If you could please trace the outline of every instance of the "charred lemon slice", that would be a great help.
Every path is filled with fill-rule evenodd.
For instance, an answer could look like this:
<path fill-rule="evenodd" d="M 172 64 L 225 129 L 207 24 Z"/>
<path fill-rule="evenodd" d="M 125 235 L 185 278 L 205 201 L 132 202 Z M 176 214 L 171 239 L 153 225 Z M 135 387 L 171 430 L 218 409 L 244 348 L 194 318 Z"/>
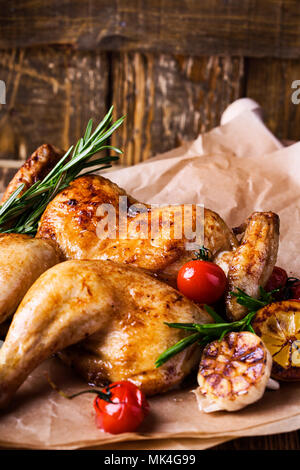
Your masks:
<path fill-rule="evenodd" d="M 252 322 L 252 326 L 258 336 L 259 335 L 270 352 L 273 358 L 272 377 L 281 380 L 300 380 L 300 302 L 289 300 L 270 304 L 258 311 Z"/>

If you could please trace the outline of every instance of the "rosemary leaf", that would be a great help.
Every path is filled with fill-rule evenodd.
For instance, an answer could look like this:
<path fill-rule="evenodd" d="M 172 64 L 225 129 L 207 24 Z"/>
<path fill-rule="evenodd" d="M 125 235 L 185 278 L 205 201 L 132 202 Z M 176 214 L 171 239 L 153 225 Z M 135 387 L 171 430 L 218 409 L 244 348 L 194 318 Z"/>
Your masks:
<path fill-rule="evenodd" d="M 115 147 L 110 145 L 107 141 L 112 134 L 122 123 L 125 117 L 119 118 L 116 122 L 112 123 L 112 118 L 113 106 L 92 133 L 93 121 L 89 121 L 85 132 L 84 137 L 80 138 L 75 146 L 71 146 L 65 154 L 43 180 L 36 182 L 20 196 L 25 184 L 20 185 L 0 208 L 0 233 L 23 233 L 35 235 L 38 227 L 39 220 L 50 201 L 62 190 L 68 186 L 84 169 L 94 168 L 84 173 L 85 175 L 111 166 L 111 162 L 116 160 L 120 157 L 114 156 L 107 156 L 97 159 L 91 160 L 94 155 L 106 149 L 112 150 L 119 154 L 123 152 Z"/>
<path fill-rule="evenodd" d="M 215 321 L 217 324 L 217 322 L 221 323 L 225 321 L 224 320 L 219 314 L 217 314 L 213 308 L 208 305 L 207 306 L 205 303 L 204 308 L 210 315 Z"/>
<path fill-rule="evenodd" d="M 252 324 L 249 324 L 247 329 L 249 329 L 247 330 L 255 334 L 255 332 L 252 326 L 250 325 Z"/>
<path fill-rule="evenodd" d="M 265 291 L 261 285 L 258 290 L 260 294 L 259 299 L 250 296 L 243 291 L 239 288 L 237 288 L 237 292 L 231 292 L 231 294 L 237 298 L 237 302 L 242 305 L 248 308 L 249 311 L 256 311 L 274 301 L 273 294 L 279 291 L 276 289 L 270 292 Z"/>
<path fill-rule="evenodd" d="M 272 302 L 273 298 L 272 294 L 278 290 L 268 293 L 260 286 L 260 298 L 256 299 L 250 296 L 240 289 L 231 293 L 237 297 L 239 303 L 246 306 L 250 311 L 245 317 L 240 320 L 233 322 L 227 322 L 220 316 L 209 306 L 205 305 L 204 307 L 216 322 L 216 323 L 203 324 L 193 323 L 164 323 L 169 327 L 183 329 L 189 331 L 193 331 L 194 333 L 184 338 L 161 354 L 155 363 L 156 367 L 159 367 L 179 352 L 195 342 L 197 342 L 199 346 L 204 346 L 214 340 L 222 340 L 227 333 L 235 331 L 249 331 L 255 333 L 251 325 L 252 320 L 256 314 L 257 310 Z"/>
<path fill-rule="evenodd" d="M 257 310 L 264 306 L 265 304 L 263 301 L 256 299 L 250 296 L 243 291 L 239 288 L 237 288 L 237 292 L 230 292 L 230 294 L 236 297 L 239 304 L 244 306 L 248 308 L 250 311 L 255 310 Z"/>
<path fill-rule="evenodd" d="M 160 355 L 157 359 L 155 363 L 155 367 L 157 368 L 161 366 L 166 362 L 172 357 L 176 355 L 188 347 L 196 342 L 197 342 L 200 337 L 199 333 L 194 333 L 194 334 L 186 337 L 181 340 L 174 345 L 169 348 Z"/>
<path fill-rule="evenodd" d="M 24 189 L 25 185 L 23 182 L 11 195 L 11 197 L 7 199 L 1 207 L 0 210 L 0 216 L 2 216 L 12 205 L 17 198 L 21 191 Z"/>
<path fill-rule="evenodd" d="M 196 331 L 196 325 L 198 324 L 192 323 L 172 323 L 164 322 L 168 327 L 172 328 L 183 329 L 192 331 Z"/>

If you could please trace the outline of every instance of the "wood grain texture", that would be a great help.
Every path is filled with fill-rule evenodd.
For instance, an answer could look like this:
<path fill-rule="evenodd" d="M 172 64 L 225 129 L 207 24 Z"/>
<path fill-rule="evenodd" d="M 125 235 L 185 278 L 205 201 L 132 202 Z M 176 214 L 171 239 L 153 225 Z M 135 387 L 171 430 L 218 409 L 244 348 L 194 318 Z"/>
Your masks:
<path fill-rule="evenodd" d="M 0 193 L 3 193 L 11 180 L 17 171 L 17 169 L 2 167 L 0 165 Z"/>
<path fill-rule="evenodd" d="M 300 450 L 300 431 L 294 431 L 296 432 L 285 433 L 274 435 L 265 436 L 249 437 L 242 438 L 233 440 L 213 448 L 215 450 Z"/>
<path fill-rule="evenodd" d="M 199 134 L 219 124 L 221 114 L 229 103 L 241 96 L 243 85 L 243 59 L 230 57 L 224 58 L 216 57 L 198 58 L 178 56 L 132 53 L 114 53 L 112 60 L 113 94 L 112 98 L 116 116 L 127 114 L 126 123 L 118 133 L 113 136 L 113 143 L 124 150 L 123 164 L 133 164 L 180 145 L 185 140 L 192 140 Z"/>
<path fill-rule="evenodd" d="M 294 104 L 292 101 L 292 94 L 296 90 L 291 88 L 293 80 L 300 80 L 300 60 L 283 60 L 267 58 L 268 59 L 254 59 L 252 58 L 247 60 L 247 85 L 246 89 L 247 95 L 260 103 L 264 110 L 265 122 L 272 132 L 280 139 L 299 140 L 300 136 L 300 104 Z"/>
<path fill-rule="evenodd" d="M 51 143 L 61 148 L 67 149 L 72 144 L 82 135 L 89 119 L 94 117 L 98 122 L 107 110 L 108 65 L 106 53 L 95 51 L 87 52 L 75 51 L 70 47 L 49 47 L 40 48 L 14 49 L 0 52 L 0 78 L 5 81 L 7 90 L 7 105 L 0 105 L 0 158 L 13 158 L 26 159 L 36 147 L 44 143 Z"/>
<path fill-rule="evenodd" d="M 240 55 L 256 57 L 275 57 L 300 58 L 300 3 L 296 0 L 242 0 L 184 0 L 122 0 L 89 0 L 84 2 L 84 8 L 81 0 L 13 0 L 7 1 L 1 0 L 0 18 L 1 22 L 0 48 L 20 47 L 49 44 L 71 44 L 80 49 L 122 50 L 149 51 L 195 55 Z"/>

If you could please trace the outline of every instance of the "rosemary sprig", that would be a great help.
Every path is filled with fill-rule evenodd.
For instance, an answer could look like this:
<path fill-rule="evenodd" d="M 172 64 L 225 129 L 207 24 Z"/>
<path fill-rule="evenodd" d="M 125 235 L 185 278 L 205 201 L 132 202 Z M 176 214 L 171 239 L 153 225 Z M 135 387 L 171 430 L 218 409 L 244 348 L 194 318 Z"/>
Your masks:
<path fill-rule="evenodd" d="M 93 170 L 88 170 L 82 174 L 85 175 L 95 171 L 111 167 L 111 162 L 119 159 L 119 156 L 107 156 L 90 161 L 93 156 L 103 150 L 108 149 L 115 151 L 118 154 L 122 154 L 121 150 L 113 146 L 107 144 L 107 141 L 112 134 L 122 123 L 125 117 L 123 116 L 113 123 L 112 118 L 113 106 L 103 119 L 92 133 L 93 121 L 90 119 L 85 132 L 84 137 L 80 138 L 75 146 L 71 146 L 65 154 L 43 180 L 36 182 L 20 196 L 19 195 L 24 188 L 24 184 L 20 185 L 0 208 L 0 232 L 9 232 L 30 234 L 35 235 L 38 226 L 38 222 L 41 216 L 48 204 L 59 192 L 65 188 L 84 170 L 96 166 Z"/>
<path fill-rule="evenodd" d="M 223 316 L 222 318 L 219 314 L 218 315 L 216 311 L 210 306 L 205 304 L 204 307 L 204 308 L 210 315 L 215 321 L 216 323 L 220 323 L 224 322 Z"/>
<path fill-rule="evenodd" d="M 155 367 L 157 368 L 164 364 L 166 362 L 172 357 L 176 355 L 188 347 L 196 342 L 201 339 L 201 335 L 198 333 L 193 333 L 193 334 L 186 337 L 181 340 L 174 345 L 169 348 L 161 354 L 158 358 L 155 363 Z M 172 327 L 171 324 L 170 324 L 165 323 L 169 326 Z"/>
<path fill-rule="evenodd" d="M 191 345 L 197 343 L 202 347 L 214 340 L 218 339 L 221 340 L 228 333 L 234 331 L 254 331 L 251 325 L 252 320 L 258 310 L 272 302 L 273 300 L 272 294 L 278 291 L 276 290 L 268 293 L 260 286 L 260 295 L 259 299 L 255 299 L 240 289 L 237 289 L 237 292 L 230 292 L 237 297 L 237 302 L 247 307 L 250 311 L 243 319 L 233 322 L 227 322 L 220 316 L 209 306 L 204 306 L 206 310 L 212 317 L 215 321 L 215 323 L 206 324 L 190 323 L 165 323 L 168 327 L 172 328 L 183 329 L 194 333 L 184 338 L 163 352 L 157 359 L 155 363 L 156 368 L 160 367 L 171 358 Z"/>
<path fill-rule="evenodd" d="M 259 289 L 260 295 L 258 300 L 252 297 L 247 294 L 241 289 L 237 288 L 237 292 L 231 292 L 231 294 L 237 298 L 237 302 L 242 305 L 246 307 L 250 311 L 256 311 L 275 300 L 273 297 L 275 293 L 277 293 L 280 289 L 276 289 L 270 292 L 266 292 L 260 285 Z"/>

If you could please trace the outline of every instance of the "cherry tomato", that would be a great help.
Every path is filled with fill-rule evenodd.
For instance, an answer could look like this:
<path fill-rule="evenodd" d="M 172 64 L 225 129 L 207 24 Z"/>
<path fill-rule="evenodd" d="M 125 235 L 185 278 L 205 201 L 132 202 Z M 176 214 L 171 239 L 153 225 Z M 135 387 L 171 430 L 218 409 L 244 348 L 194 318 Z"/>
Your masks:
<path fill-rule="evenodd" d="M 285 270 L 277 266 L 275 266 L 271 275 L 265 287 L 265 291 L 269 292 L 275 289 L 283 289 L 286 285 L 288 278 L 288 276 Z"/>
<path fill-rule="evenodd" d="M 114 383 L 102 390 L 103 393 L 108 394 L 110 401 L 106 401 L 98 395 L 94 401 L 94 408 L 96 412 L 96 423 L 98 427 L 109 433 L 116 434 L 135 431 L 142 422 L 149 411 L 149 405 L 144 394 L 139 388 L 129 381 L 120 381 Z"/>
<path fill-rule="evenodd" d="M 208 261 L 196 260 L 192 260 L 183 265 L 181 269 L 179 270 L 177 278 L 177 287 L 184 295 L 192 300 L 202 303 L 208 304 L 212 304 L 218 300 L 223 294 L 225 290 L 227 281 L 224 271 L 217 265 Z"/>
<path fill-rule="evenodd" d="M 290 289 L 290 295 L 291 300 L 295 300 L 300 301 L 300 281 L 296 281 L 292 286 Z"/>

